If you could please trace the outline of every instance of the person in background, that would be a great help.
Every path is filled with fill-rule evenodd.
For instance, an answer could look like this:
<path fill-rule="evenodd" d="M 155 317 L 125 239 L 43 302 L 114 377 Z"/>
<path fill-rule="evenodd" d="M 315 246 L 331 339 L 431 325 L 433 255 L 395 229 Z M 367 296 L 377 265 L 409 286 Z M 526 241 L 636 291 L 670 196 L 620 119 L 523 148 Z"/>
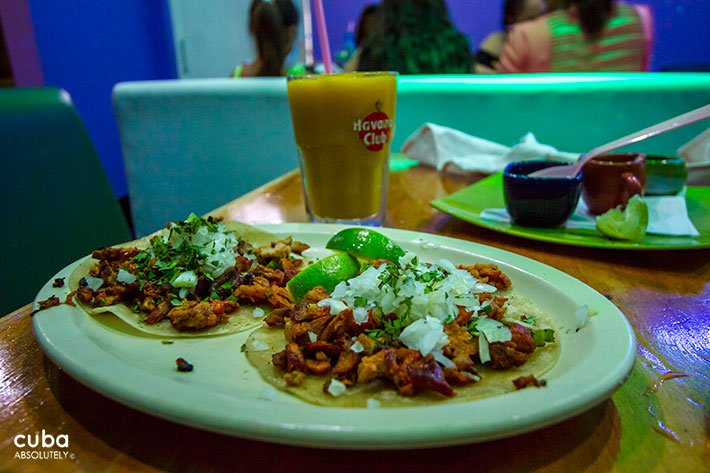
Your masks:
<path fill-rule="evenodd" d="M 644 5 L 631 5 L 611 0 L 564 0 L 564 7 L 534 20 L 515 25 L 509 35 L 498 65 L 498 71 L 506 73 L 609 71 L 648 71 L 653 40 L 653 25 L 650 9 Z"/>
<path fill-rule="evenodd" d="M 285 67 L 285 61 L 291 50 L 296 38 L 299 20 L 298 11 L 291 0 L 253 0 L 250 7 L 248 28 L 256 47 L 257 57 L 253 62 L 240 64 L 231 72 L 231 77 L 283 76 L 287 74 Z"/>
<path fill-rule="evenodd" d="M 531 20 L 543 14 L 547 11 L 547 3 L 543 0 L 505 0 L 503 3 L 503 31 L 497 31 L 488 35 L 483 41 L 476 52 L 473 62 L 473 72 L 480 74 L 495 74 L 498 61 L 510 29 L 513 25 L 522 21 Z"/>
<path fill-rule="evenodd" d="M 381 4 L 381 20 L 378 27 L 363 45 L 356 70 L 364 71 L 390 70 L 405 74 L 470 73 L 470 49 L 468 41 L 451 23 L 444 0 L 383 0 Z"/>
<path fill-rule="evenodd" d="M 564 7 L 565 0 L 548 0 L 546 1 L 547 5 L 547 10 L 550 12 Z"/>
<path fill-rule="evenodd" d="M 362 46 L 377 28 L 380 20 L 380 5 L 372 3 L 365 6 L 362 10 L 359 16 L 355 32 L 355 41 L 356 49 L 344 66 L 344 71 L 349 72 L 355 71 L 358 65 L 360 55 Z"/>

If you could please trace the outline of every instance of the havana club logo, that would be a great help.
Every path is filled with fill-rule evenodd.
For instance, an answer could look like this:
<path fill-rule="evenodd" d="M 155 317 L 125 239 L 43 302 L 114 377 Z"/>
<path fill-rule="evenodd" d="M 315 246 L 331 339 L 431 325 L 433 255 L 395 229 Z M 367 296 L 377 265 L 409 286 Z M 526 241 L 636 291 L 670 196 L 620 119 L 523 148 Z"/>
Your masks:
<path fill-rule="evenodd" d="M 358 133 L 358 137 L 369 151 L 380 151 L 389 140 L 393 126 L 393 120 L 388 117 L 387 114 L 381 111 L 381 102 L 377 101 L 375 104 L 376 111 L 369 114 L 364 118 L 353 121 L 353 131 Z"/>

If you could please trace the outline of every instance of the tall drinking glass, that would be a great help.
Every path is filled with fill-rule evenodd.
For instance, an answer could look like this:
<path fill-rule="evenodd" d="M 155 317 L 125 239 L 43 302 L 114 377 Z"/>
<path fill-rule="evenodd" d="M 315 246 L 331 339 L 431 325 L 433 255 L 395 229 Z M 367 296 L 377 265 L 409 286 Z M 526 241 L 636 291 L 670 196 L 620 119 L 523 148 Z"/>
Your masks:
<path fill-rule="evenodd" d="M 318 222 L 381 225 L 385 216 L 390 145 L 394 130 L 397 72 L 363 72 L 352 73 L 294 76 L 288 78 L 288 95 L 300 165 L 306 209 L 312 222 Z"/>

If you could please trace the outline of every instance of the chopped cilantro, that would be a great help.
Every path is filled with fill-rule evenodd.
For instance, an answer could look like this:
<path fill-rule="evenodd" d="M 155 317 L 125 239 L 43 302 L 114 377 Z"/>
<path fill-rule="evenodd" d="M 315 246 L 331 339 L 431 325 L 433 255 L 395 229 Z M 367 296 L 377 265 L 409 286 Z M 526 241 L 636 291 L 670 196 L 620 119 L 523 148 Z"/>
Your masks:
<path fill-rule="evenodd" d="M 467 325 L 467 329 L 472 335 L 476 336 L 480 335 L 480 333 L 477 328 L 477 325 L 480 319 L 479 317 L 472 317 L 470 321 Z"/>
<path fill-rule="evenodd" d="M 395 284 L 399 276 L 399 270 L 397 266 L 393 265 L 387 265 L 386 269 L 383 272 L 379 278 L 381 282 L 380 281 L 379 287 L 381 288 L 385 286 L 395 287 Z"/>
<path fill-rule="evenodd" d="M 428 283 L 431 282 L 437 282 L 445 279 L 446 275 L 437 269 L 435 268 L 430 269 L 430 270 L 420 274 L 417 279 L 420 281 Z"/>
<path fill-rule="evenodd" d="M 540 347 L 544 346 L 547 343 L 551 343 L 555 341 L 555 335 L 553 330 L 548 328 L 549 329 L 541 329 L 532 331 L 532 336 L 535 341 L 537 346 Z"/>
<path fill-rule="evenodd" d="M 385 319 L 383 323 L 383 327 L 379 329 L 366 330 L 365 332 L 371 339 L 382 342 L 390 342 L 397 339 L 405 327 L 401 318 L 398 317 L 391 320 Z"/>
<path fill-rule="evenodd" d="M 181 274 L 187 271 L 193 271 L 200 278 L 205 277 L 209 280 L 213 280 L 212 274 L 205 272 L 203 267 L 207 262 L 207 256 L 201 253 L 204 248 L 190 243 L 190 238 L 198 232 L 201 228 L 206 227 L 208 232 L 218 232 L 219 230 L 215 222 L 211 218 L 205 219 L 192 214 L 185 221 L 172 224 L 166 236 L 156 236 L 151 239 L 149 248 L 141 252 L 133 258 L 137 271 L 136 275 L 141 288 L 148 281 L 158 284 L 170 283 Z M 210 264 L 217 266 L 220 262 L 214 259 Z"/>
<path fill-rule="evenodd" d="M 365 297 L 356 297 L 354 303 L 355 307 L 365 307 L 367 304 L 367 298 Z"/>

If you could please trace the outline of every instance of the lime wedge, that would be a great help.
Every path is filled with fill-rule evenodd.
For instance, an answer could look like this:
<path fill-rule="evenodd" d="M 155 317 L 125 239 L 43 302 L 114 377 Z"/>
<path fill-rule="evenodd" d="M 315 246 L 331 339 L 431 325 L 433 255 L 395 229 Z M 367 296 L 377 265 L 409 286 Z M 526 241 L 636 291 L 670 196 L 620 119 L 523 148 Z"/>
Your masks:
<path fill-rule="evenodd" d="M 599 232 L 611 238 L 623 240 L 639 241 L 644 237 L 648 223 L 648 211 L 647 204 L 637 195 L 633 195 L 627 204 L 625 210 L 621 210 L 620 206 L 610 210 L 603 214 L 596 217 L 596 227 Z"/>
<path fill-rule="evenodd" d="M 370 229 L 360 228 L 349 228 L 339 232 L 330 239 L 325 248 L 343 251 L 347 252 L 361 259 L 384 259 L 396 263 L 400 257 L 405 254 L 404 250 L 396 243 L 389 238 L 382 234 Z"/>
<path fill-rule="evenodd" d="M 295 301 L 301 300 L 306 293 L 313 288 L 319 286 L 325 287 L 326 291 L 330 293 L 339 282 L 347 280 L 358 275 L 360 267 L 359 263 L 356 258 L 347 253 L 337 253 L 322 259 L 304 269 L 287 282 L 287 288 L 290 292 L 292 297 Z"/>

